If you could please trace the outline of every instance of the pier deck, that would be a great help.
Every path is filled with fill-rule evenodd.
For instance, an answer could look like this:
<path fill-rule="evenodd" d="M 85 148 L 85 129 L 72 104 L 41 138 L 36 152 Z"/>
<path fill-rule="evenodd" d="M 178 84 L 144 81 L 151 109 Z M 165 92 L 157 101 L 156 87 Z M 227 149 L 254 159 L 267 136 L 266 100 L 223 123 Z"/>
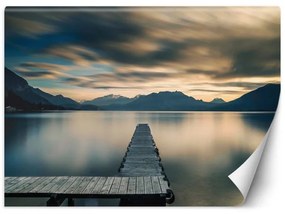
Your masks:
<path fill-rule="evenodd" d="M 117 175 L 110 177 L 76 176 L 31 177 L 5 177 L 5 197 L 50 197 L 46 205 L 60 205 L 67 197 L 69 206 L 74 204 L 73 198 L 121 198 L 121 205 L 125 206 L 132 205 L 163 205 L 174 202 L 174 195 L 172 191 L 169 187 L 169 182 L 164 172 L 159 153 L 152 136 L 148 124 L 138 124 L 123 159 Z"/>

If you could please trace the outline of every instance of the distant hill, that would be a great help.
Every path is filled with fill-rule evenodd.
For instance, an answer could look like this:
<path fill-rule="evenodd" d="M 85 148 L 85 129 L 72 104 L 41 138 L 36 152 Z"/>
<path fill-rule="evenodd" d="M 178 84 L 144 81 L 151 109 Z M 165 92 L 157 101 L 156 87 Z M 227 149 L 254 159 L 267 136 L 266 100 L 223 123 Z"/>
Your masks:
<path fill-rule="evenodd" d="M 232 101 L 213 107 L 212 110 L 227 111 L 275 111 L 277 107 L 279 98 L 280 90 L 280 84 L 268 84 L 264 86 L 245 94 L 242 96 Z"/>
<path fill-rule="evenodd" d="M 109 94 L 111 95 L 109 95 L 108 95 L 94 99 L 90 101 L 85 101 L 81 104 L 86 105 L 91 105 L 102 106 L 111 105 L 115 105 L 120 104 L 118 105 L 130 103 L 131 102 L 137 98 L 130 98 L 118 95 Z"/>
<path fill-rule="evenodd" d="M 221 98 L 215 98 L 210 102 L 213 103 L 218 104 L 225 103 L 225 101 Z"/>
<path fill-rule="evenodd" d="M 26 80 L 22 78 L 13 72 L 6 68 L 5 69 L 5 99 L 7 95 L 8 96 L 16 96 L 20 98 L 27 103 L 39 105 L 52 105 L 48 100 L 40 96 L 36 93 L 34 92 L 34 88 L 30 86 L 29 85 Z M 4 105 L 7 105 L 6 101 Z"/>
<path fill-rule="evenodd" d="M 17 109 L 29 110 L 48 109 L 76 109 L 80 108 L 79 103 L 69 98 L 64 97 L 61 95 L 57 95 L 55 96 L 42 91 L 29 85 L 27 81 L 13 72 L 7 68 L 5 68 L 5 107 L 9 106 L 14 107 Z"/>
<path fill-rule="evenodd" d="M 165 92 L 153 93 L 146 95 L 142 95 L 133 101 L 129 103 L 122 105 L 114 105 L 106 106 L 105 109 L 110 110 L 124 110 L 153 111 L 170 111 L 197 110 L 209 108 L 213 104 L 197 100 L 192 97 L 188 96 L 183 93 L 178 91 L 174 92 L 164 91 Z"/>
<path fill-rule="evenodd" d="M 72 98 L 65 97 L 61 95 L 55 95 L 55 96 L 45 92 L 37 88 L 34 88 L 34 93 L 35 93 L 49 101 L 51 104 L 64 107 L 67 108 L 72 108 L 76 109 L 80 108 L 80 104 L 77 102 L 71 99 Z"/>
<path fill-rule="evenodd" d="M 5 93 L 5 111 L 11 111 L 11 109 L 13 109 L 12 111 L 22 110 L 26 111 L 37 110 L 63 110 L 64 108 L 59 106 L 51 105 L 53 104 L 34 103 L 30 103 L 30 102 L 25 100 L 19 96 L 17 95 L 12 91 L 6 90 Z"/>

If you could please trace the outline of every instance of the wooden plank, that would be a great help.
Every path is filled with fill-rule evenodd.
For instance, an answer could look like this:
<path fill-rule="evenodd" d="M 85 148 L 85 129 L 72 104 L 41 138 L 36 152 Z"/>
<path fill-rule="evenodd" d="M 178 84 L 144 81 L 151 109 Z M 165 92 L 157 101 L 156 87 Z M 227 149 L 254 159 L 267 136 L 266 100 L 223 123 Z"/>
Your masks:
<path fill-rule="evenodd" d="M 156 151 L 154 147 L 150 148 L 140 147 L 129 147 L 128 152 L 139 153 L 156 153 Z"/>
<path fill-rule="evenodd" d="M 54 193 L 55 192 L 68 181 L 69 177 L 67 176 L 61 176 L 63 177 L 59 177 L 59 180 L 58 178 L 55 182 L 54 180 L 55 185 L 52 186 L 49 191 L 50 193 Z"/>
<path fill-rule="evenodd" d="M 55 177 L 45 177 L 47 178 L 43 180 L 42 183 L 41 183 L 34 188 L 29 191 L 30 193 L 34 193 L 41 192 L 42 187 L 43 188 L 51 182 L 52 182 L 53 179 L 55 179 Z"/>
<path fill-rule="evenodd" d="M 159 164 L 159 161 L 158 160 L 150 159 L 126 159 L 124 163 L 123 161 L 123 164 Z"/>
<path fill-rule="evenodd" d="M 130 148 L 146 148 L 151 149 L 155 147 L 151 144 L 132 144 L 131 143 Z"/>
<path fill-rule="evenodd" d="M 121 173 L 124 174 L 126 175 L 124 176 L 131 176 L 129 177 L 136 176 L 154 176 L 159 175 L 160 177 L 161 173 L 162 172 L 154 171 L 149 171 L 137 170 L 133 169 L 135 170 L 121 170 Z"/>
<path fill-rule="evenodd" d="M 154 138 L 150 135 L 135 135 L 131 138 L 134 139 L 143 139 L 148 140 Z"/>
<path fill-rule="evenodd" d="M 89 176 L 87 177 L 83 177 L 82 181 L 72 193 L 79 194 L 81 194 L 87 186 L 92 179 L 93 178 Z"/>
<path fill-rule="evenodd" d="M 50 193 L 51 188 L 57 184 L 57 182 L 61 180 L 61 177 L 56 177 L 52 180 L 40 190 L 40 192 L 45 193 Z"/>
<path fill-rule="evenodd" d="M 152 185 L 154 193 L 161 193 L 161 190 L 158 178 L 157 176 L 153 176 L 151 177 Z"/>
<path fill-rule="evenodd" d="M 47 185 L 44 186 L 41 190 L 42 193 L 49 193 L 51 188 L 55 185 L 56 185 L 56 183 L 62 178 L 60 177 L 55 177 L 54 179 L 50 181 Z"/>
<path fill-rule="evenodd" d="M 121 181 L 122 178 L 120 177 L 115 177 L 111 188 L 109 192 L 109 194 L 117 194 L 119 190 Z"/>
<path fill-rule="evenodd" d="M 141 163 L 123 163 L 123 168 L 125 169 L 130 168 L 143 169 L 147 170 L 148 169 L 155 169 L 161 171 L 162 169 L 160 165 L 159 164 L 151 163 L 143 163 L 145 164 Z"/>
<path fill-rule="evenodd" d="M 123 163 L 124 168 L 138 168 L 145 169 L 150 168 L 161 169 L 161 168 L 158 162 L 152 163 L 153 162 L 149 163 Z"/>
<path fill-rule="evenodd" d="M 65 193 L 71 194 L 76 192 L 75 191 L 77 188 L 81 183 L 84 179 L 84 177 L 76 177 L 76 179 L 65 191 Z"/>
<path fill-rule="evenodd" d="M 167 189 L 169 189 L 169 187 L 167 181 L 165 181 L 163 176 L 159 176 L 158 179 L 159 177 L 159 181 L 161 189 L 161 190 L 163 193 L 167 193 Z"/>
<path fill-rule="evenodd" d="M 31 178 L 28 177 L 23 177 L 19 179 L 18 182 L 6 189 L 5 188 L 5 192 L 10 192 L 15 190 L 13 189 L 15 189 L 22 186 L 23 184 L 24 183 Z"/>
<path fill-rule="evenodd" d="M 85 194 L 89 194 L 93 192 L 93 190 L 95 187 L 100 178 L 101 177 L 93 177 L 92 179 L 86 187 L 82 193 Z"/>
<path fill-rule="evenodd" d="M 4 179 L 5 183 L 7 183 L 5 182 L 9 183 L 16 179 L 18 177 L 5 177 L 5 181 Z"/>
<path fill-rule="evenodd" d="M 135 129 L 134 135 L 140 134 L 145 135 L 149 134 L 150 133 L 149 130 L 143 130 L 137 129 L 136 131 Z"/>
<path fill-rule="evenodd" d="M 147 158 L 151 158 L 155 159 L 159 157 L 158 156 L 157 154 L 145 154 L 141 155 L 128 153 L 127 158 L 130 158 L 128 157 L 133 158 L 137 158 L 138 160 L 138 158 L 142 159 Z"/>
<path fill-rule="evenodd" d="M 129 144 L 129 148 L 138 149 L 143 148 L 141 149 L 145 148 L 150 149 L 154 149 L 155 148 L 153 144 L 149 144 L 143 143 L 142 144 L 136 143 L 138 144 L 135 143 L 130 145 Z"/>
<path fill-rule="evenodd" d="M 153 169 L 147 169 L 131 168 L 122 168 L 120 171 L 120 172 L 125 173 L 161 173 L 161 170 Z"/>
<path fill-rule="evenodd" d="M 128 148 L 130 150 L 128 151 L 135 152 L 149 152 L 150 153 L 155 152 L 155 148 L 153 146 L 151 147 L 132 147 L 132 146 Z"/>
<path fill-rule="evenodd" d="M 98 194 L 99 194 L 107 179 L 106 177 L 100 177 L 99 181 L 98 182 L 94 188 L 93 191 L 94 195 L 95 193 Z"/>
<path fill-rule="evenodd" d="M 153 194 L 153 190 L 152 186 L 151 177 L 149 176 L 145 177 L 144 178 L 145 192 L 145 194 Z"/>
<path fill-rule="evenodd" d="M 5 192 L 9 191 L 12 187 L 18 184 L 21 180 L 25 179 L 25 177 L 14 177 L 14 179 L 8 180 L 5 182 Z"/>
<path fill-rule="evenodd" d="M 127 155 L 126 160 L 148 160 L 151 161 L 149 160 L 155 161 L 159 161 L 159 157 L 149 157 L 135 156 L 128 156 Z"/>
<path fill-rule="evenodd" d="M 28 192 L 33 189 L 40 184 L 47 178 L 44 177 L 39 177 L 39 179 L 38 179 L 30 185 L 20 190 L 19 192 Z"/>
<path fill-rule="evenodd" d="M 135 138 L 132 138 L 131 141 L 131 145 L 145 145 L 143 144 L 148 145 L 153 145 L 153 139 L 148 138 L 150 139 Z"/>
<path fill-rule="evenodd" d="M 136 192 L 136 177 L 130 177 L 129 180 L 127 192 L 127 194 L 135 194 Z"/>
<path fill-rule="evenodd" d="M 137 182 L 136 186 L 137 184 L 136 189 L 136 194 L 144 194 L 145 192 L 144 182 L 144 178 L 142 177 L 137 177 Z"/>
<path fill-rule="evenodd" d="M 23 181 L 25 182 L 23 182 L 19 185 L 11 190 L 14 192 L 19 192 L 23 189 L 29 186 L 34 183 L 38 178 L 39 180 L 39 177 L 28 177 L 28 178 Z"/>
<path fill-rule="evenodd" d="M 140 141 L 146 141 L 148 143 L 152 143 L 153 139 L 153 137 L 148 136 L 150 137 L 143 137 L 139 136 L 141 137 L 134 137 L 131 139 L 132 143 L 140 143 Z"/>
<path fill-rule="evenodd" d="M 53 191 L 58 194 L 64 193 L 75 181 L 76 181 L 77 177 L 73 176 L 72 177 L 68 177 L 67 181 L 61 186 L 56 190 Z"/>
<path fill-rule="evenodd" d="M 126 194 L 127 192 L 128 185 L 129 179 L 129 177 L 122 177 L 119 190 L 118 193 L 121 194 Z"/>
<path fill-rule="evenodd" d="M 70 177 L 62 176 L 64 177 L 24 177 L 18 184 L 11 193 L 21 193 L 25 194 L 30 193 L 46 193 L 75 194 L 82 194 L 87 195 L 91 194 L 102 195 L 107 194 L 111 195 L 114 194 L 118 195 L 133 194 L 143 195 L 144 194 L 159 194 L 163 193 L 166 194 L 169 188 L 167 182 L 163 180 L 163 176 L 149 176 L 143 177 L 141 176 L 135 177 L 134 176 L 128 177 Z"/>
<path fill-rule="evenodd" d="M 153 152 L 137 151 L 128 151 L 127 154 L 127 156 L 137 156 L 141 157 L 139 156 L 146 157 L 150 157 L 148 156 L 153 157 L 158 157 L 158 154 L 157 153 L 153 151 Z"/>
<path fill-rule="evenodd" d="M 129 177 L 134 177 L 149 176 L 161 176 L 161 173 L 156 172 L 148 173 L 143 173 L 139 172 L 133 173 L 134 172 L 129 173 L 125 172 L 120 173 L 120 176 Z"/>
<path fill-rule="evenodd" d="M 112 184 L 114 180 L 114 177 L 108 177 L 105 183 L 100 192 L 100 193 L 104 194 L 108 194 L 109 190 L 110 191 Z"/>

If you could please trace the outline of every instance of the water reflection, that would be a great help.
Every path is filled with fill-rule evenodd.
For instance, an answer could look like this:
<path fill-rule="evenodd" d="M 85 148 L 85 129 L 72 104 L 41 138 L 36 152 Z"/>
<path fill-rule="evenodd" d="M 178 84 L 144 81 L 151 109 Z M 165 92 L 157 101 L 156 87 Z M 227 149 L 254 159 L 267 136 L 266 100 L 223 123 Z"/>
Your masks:
<path fill-rule="evenodd" d="M 115 175 L 137 123 L 149 123 L 161 156 L 163 164 L 176 196 L 176 202 L 172 205 L 233 205 L 241 202 L 242 196 L 227 176 L 248 158 L 262 140 L 270 124 L 274 114 L 240 113 L 227 112 L 223 113 L 199 112 L 67 112 L 61 113 L 55 112 L 47 113 L 21 114 L 11 114 L 5 115 L 5 176 L 17 175 L 21 176 L 26 175 L 40 176 L 49 175 Z M 82 204 L 90 203 L 85 200 Z"/>

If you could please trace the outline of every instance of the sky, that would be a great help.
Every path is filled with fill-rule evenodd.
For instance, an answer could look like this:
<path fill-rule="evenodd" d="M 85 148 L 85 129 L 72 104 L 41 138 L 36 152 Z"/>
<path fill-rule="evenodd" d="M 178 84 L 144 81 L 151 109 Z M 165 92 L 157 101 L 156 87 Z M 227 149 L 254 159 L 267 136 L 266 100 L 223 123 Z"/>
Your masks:
<path fill-rule="evenodd" d="M 89 100 L 109 94 L 123 95 L 128 97 L 162 91 L 180 91 L 197 99 L 208 101 L 218 97 L 228 101 L 232 100 L 250 91 L 269 83 L 280 83 L 280 12 L 278 7 L 181 7 L 179 8 L 34 8 L 5 8 L 5 66 L 24 78 L 33 86 L 55 95 L 62 94 L 78 101 Z"/>

